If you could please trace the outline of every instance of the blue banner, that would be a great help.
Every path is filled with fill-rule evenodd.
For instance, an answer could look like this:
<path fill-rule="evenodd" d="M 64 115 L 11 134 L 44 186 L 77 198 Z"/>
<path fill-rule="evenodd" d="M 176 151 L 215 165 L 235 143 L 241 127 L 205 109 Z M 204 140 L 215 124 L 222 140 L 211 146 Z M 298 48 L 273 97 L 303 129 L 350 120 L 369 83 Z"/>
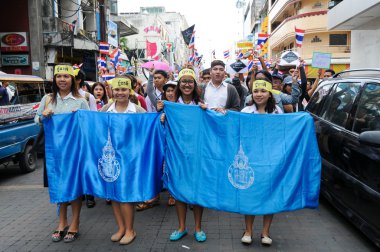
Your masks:
<path fill-rule="evenodd" d="M 297 113 L 276 115 L 248 114 L 229 111 L 226 115 L 209 110 L 203 110 L 198 106 L 184 105 L 165 102 L 167 151 L 165 157 L 166 162 L 164 178 L 170 192 L 177 200 L 218 210 L 254 215 L 258 215 L 290 211 L 303 208 L 317 208 L 320 185 L 321 162 L 312 117 L 306 113 Z"/>
<path fill-rule="evenodd" d="M 162 185 L 162 167 L 164 156 L 164 147 L 165 141 L 164 132 L 157 113 L 127 114 L 104 113 L 80 110 L 74 113 L 55 115 L 50 119 L 44 120 L 45 135 L 46 161 L 49 186 L 50 200 L 53 203 L 67 202 L 75 199 L 84 194 L 89 194 L 97 197 L 114 200 L 120 202 L 138 202 L 151 199 L 161 191 Z"/>

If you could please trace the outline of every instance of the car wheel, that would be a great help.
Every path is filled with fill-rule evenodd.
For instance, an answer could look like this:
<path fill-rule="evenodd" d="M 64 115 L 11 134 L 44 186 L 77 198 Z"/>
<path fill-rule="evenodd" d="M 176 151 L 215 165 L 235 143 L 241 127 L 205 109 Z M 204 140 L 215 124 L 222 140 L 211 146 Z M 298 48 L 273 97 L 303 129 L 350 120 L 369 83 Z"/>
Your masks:
<path fill-rule="evenodd" d="M 36 166 L 36 159 L 37 161 L 36 153 L 32 151 L 32 147 L 34 147 L 30 144 L 26 146 L 24 152 L 20 154 L 19 155 L 19 165 L 22 172 L 25 173 L 31 172 L 35 170 Z"/>

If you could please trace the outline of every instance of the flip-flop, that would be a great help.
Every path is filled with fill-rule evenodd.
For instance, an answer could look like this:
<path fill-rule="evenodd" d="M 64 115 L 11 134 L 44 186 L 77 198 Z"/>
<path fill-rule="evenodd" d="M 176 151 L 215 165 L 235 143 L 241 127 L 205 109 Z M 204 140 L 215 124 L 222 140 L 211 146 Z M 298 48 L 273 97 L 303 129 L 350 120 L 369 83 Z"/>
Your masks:
<path fill-rule="evenodd" d="M 186 234 L 187 236 L 188 231 L 186 230 L 182 231 L 184 232 L 178 232 L 180 231 L 176 230 L 170 235 L 170 241 L 176 241 L 182 239 Z"/>
<path fill-rule="evenodd" d="M 56 230 L 52 233 L 51 237 L 53 242 L 58 242 L 62 240 L 69 227 L 70 226 L 67 226 L 63 229 L 65 230 Z"/>
<path fill-rule="evenodd" d="M 79 232 L 67 232 L 67 233 L 64 238 L 64 242 L 67 243 L 69 243 L 75 241 L 79 236 Z"/>

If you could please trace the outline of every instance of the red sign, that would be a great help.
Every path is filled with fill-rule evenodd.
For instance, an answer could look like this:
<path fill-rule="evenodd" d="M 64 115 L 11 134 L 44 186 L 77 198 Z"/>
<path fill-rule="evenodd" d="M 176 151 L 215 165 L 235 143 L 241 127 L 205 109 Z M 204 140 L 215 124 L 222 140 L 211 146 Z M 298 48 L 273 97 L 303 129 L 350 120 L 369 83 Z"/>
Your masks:
<path fill-rule="evenodd" d="M 26 32 L 15 32 L 11 33 L 0 33 L 1 43 L 1 52 L 25 52 L 29 51 L 28 43 L 27 40 L 27 36 Z"/>

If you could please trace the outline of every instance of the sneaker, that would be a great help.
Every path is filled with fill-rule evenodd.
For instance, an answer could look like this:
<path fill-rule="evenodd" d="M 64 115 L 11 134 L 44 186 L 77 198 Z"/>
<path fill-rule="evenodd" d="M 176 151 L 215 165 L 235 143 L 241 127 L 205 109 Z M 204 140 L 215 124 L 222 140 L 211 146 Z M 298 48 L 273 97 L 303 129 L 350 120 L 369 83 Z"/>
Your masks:
<path fill-rule="evenodd" d="M 261 239 L 261 244 L 266 246 L 270 246 L 272 243 L 272 239 L 268 236 L 262 236 Z"/>
<path fill-rule="evenodd" d="M 242 237 L 241 240 L 242 243 L 248 245 L 252 243 L 252 236 L 248 235 L 247 236 L 245 232 L 244 232 Z"/>

